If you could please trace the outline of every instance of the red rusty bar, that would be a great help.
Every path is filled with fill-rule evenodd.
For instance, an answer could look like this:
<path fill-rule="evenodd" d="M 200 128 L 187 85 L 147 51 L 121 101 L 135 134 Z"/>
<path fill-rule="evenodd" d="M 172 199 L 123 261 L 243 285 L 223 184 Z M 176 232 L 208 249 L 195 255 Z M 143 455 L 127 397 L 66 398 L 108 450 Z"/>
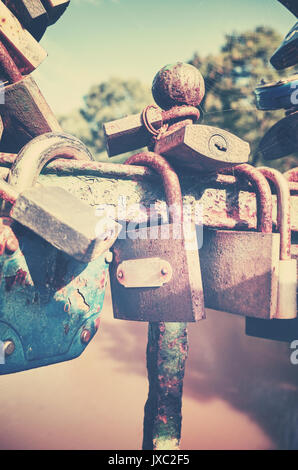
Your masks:
<path fill-rule="evenodd" d="M 224 170 L 224 172 L 232 173 L 237 175 L 244 176 L 252 183 L 256 190 L 257 206 L 257 210 L 259 215 L 257 225 L 258 230 L 264 233 L 272 233 L 272 201 L 271 192 L 269 184 L 264 176 L 254 167 L 248 164 L 242 164 L 236 166 L 231 169 Z"/>
<path fill-rule="evenodd" d="M 182 221 L 183 208 L 180 184 L 177 174 L 165 158 L 153 152 L 144 152 L 132 156 L 124 163 L 127 165 L 132 165 L 143 164 L 155 170 L 162 178 L 166 196 L 169 212 L 169 223 L 174 223 L 176 214 Z"/>
<path fill-rule="evenodd" d="M 0 64 L 6 76 L 10 82 L 11 83 L 15 83 L 21 80 L 22 80 L 22 76 L 20 72 L 15 63 L 11 57 L 9 53 L 1 41 L 0 44 Z"/>

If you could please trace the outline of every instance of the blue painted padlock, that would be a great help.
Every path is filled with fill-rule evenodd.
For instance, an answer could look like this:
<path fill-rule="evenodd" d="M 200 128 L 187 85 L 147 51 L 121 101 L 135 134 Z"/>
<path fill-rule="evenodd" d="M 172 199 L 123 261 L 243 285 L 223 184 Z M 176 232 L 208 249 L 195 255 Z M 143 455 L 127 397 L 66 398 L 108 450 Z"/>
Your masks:
<path fill-rule="evenodd" d="M 108 271 L 107 250 L 94 260 L 86 264 L 78 261 L 54 247 L 37 235 L 18 224 L 13 224 L 12 229 L 20 246 L 14 253 L 6 253 L 3 249 L 0 258 L 0 375 L 21 371 L 73 359 L 81 354 L 96 332 L 99 324 L 99 317 L 103 304 Z M 83 159 L 93 159 L 84 144 L 74 138 L 70 139 L 62 136 L 53 140 L 47 138 L 49 149 L 44 141 L 39 155 L 30 155 L 30 151 L 23 153 L 21 161 L 17 159 L 12 168 L 14 176 L 12 184 L 20 191 L 33 185 L 41 169 L 46 162 L 60 155 Z M 55 147 L 51 146 L 55 140 Z"/>

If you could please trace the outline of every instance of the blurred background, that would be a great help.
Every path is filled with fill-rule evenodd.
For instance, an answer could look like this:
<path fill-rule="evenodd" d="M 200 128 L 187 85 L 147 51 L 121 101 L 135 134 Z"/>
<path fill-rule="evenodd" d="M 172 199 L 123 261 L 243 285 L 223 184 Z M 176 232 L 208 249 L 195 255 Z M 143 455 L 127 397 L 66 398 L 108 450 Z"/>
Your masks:
<path fill-rule="evenodd" d="M 163 65 L 178 61 L 190 62 L 201 70 L 206 82 L 206 96 L 202 106 L 202 122 L 226 129 L 249 141 L 252 147 L 252 161 L 259 166 L 262 162 L 254 151 L 261 137 L 285 113 L 256 111 L 253 90 L 261 78 L 270 81 L 295 72 L 290 69 L 280 74 L 270 66 L 269 59 L 296 19 L 277 0 L 183 0 L 71 0 L 71 5 L 57 24 L 50 28 L 41 42 L 50 56 L 34 74 L 41 89 L 66 130 L 82 139 L 99 160 L 107 160 L 101 127 L 104 122 L 137 112 L 153 101 L 150 90 L 153 77 Z M 108 289 L 99 331 L 82 356 L 71 362 L 1 377 L 0 449 L 141 449 L 143 413 L 148 388 L 145 358 L 148 325 L 113 320 L 110 294 Z M 289 344 L 246 337 L 244 330 L 244 318 L 207 310 L 207 320 L 189 327 L 190 351 L 186 372 L 183 405 L 182 449 L 269 449 L 298 447 L 298 366 L 291 365 Z M 283 171 L 297 164 L 297 154 L 271 163 Z M 112 161 L 122 161 L 127 156 L 120 156 Z"/>

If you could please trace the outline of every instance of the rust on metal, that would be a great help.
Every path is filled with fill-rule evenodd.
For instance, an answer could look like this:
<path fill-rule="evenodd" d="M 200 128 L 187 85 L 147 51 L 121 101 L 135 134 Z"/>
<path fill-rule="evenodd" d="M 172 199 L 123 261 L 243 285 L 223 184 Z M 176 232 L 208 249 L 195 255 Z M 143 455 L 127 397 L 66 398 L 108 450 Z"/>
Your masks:
<path fill-rule="evenodd" d="M 275 189 L 277 193 L 278 204 L 277 205 L 277 227 L 280 234 L 280 260 L 287 260 L 291 259 L 291 243 L 290 202 L 290 192 L 289 187 L 287 181 L 282 174 L 278 171 L 272 168 L 264 167 L 258 167 L 258 171 L 259 171 L 269 180 L 274 184 Z"/>
<path fill-rule="evenodd" d="M 233 172 L 237 176 L 244 176 L 248 181 L 252 183 L 256 190 L 257 206 L 257 212 L 259 215 L 257 219 L 257 230 L 263 233 L 272 233 L 272 201 L 271 192 L 269 184 L 264 176 L 254 167 L 248 164 L 241 164 L 243 165 L 234 166 L 232 169 L 224 170 L 228 172 Z"/>
<path fill-rule="evenodd" d="M 134 155 L 125 162 L 126 165 L 135 165 L 140 164 L 147 165 L 155 170 L 162 178 L 169 210 L 169 222 L 172 223 L 178 220 L 182 220 L 183 211 L 182 196 L 179 179 L 176 173 L 168 162 L 161 156 L 153 152 L 145 152 Z"/>
<path fill-rule="evenodd" d="M 4 43 L 0 41 L 0 65 L 3 71 L 10 83 L 15 83 L 21 80 L 22 80 L 22 76 L 18 68 L 13 60 L 11 56 L 8 52 L 6 48 L 3 44 Z"/>
<path fill-rule="evenodd" d="M 163 109 L 168 109 L 178 105 L 182 105 L 199 106 L 205 94 L 205 86 L 203 77 L 197 68 L 189 64 L 179 62 L 164 67 L 158 72 L 154 78 L 152 86 L 152 94 L 156 103 Z"/>

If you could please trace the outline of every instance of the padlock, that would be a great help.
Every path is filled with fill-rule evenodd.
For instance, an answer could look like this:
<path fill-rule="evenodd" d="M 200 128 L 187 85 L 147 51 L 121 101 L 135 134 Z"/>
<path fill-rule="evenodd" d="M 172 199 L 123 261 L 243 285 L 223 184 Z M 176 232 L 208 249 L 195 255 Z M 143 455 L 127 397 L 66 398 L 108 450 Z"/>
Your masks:
<path fill-rule="evenodd" d="M 49 18 L 49 24 L 51 25 L 57 22 L 61 16 L 65 11 L 69 5 L 70 1 L 71 0 L 42 0 L 42 2 L 47 11 Z"/>
<path fill-rule="evenodd" d="M 276 315 L 277 305 L 280 235 L 272 232 L 272 201 L 270 188 L 266 178 L 253 167 L 249 165 L 240 165 L 231 169 L 235 175 L 242 175 L 250 181 L 255 188 L 257 203 L 257 232 L 252 231 L 220 230 L 206 228 L 204 232 L 203 243 L 200 253 L 201 269 L 204 293 L 205 306 L 216 310 L 253 317 L 270 319 Z"/>
<path fill-rule="evenodd" d="M 125 163 L 130 164 L 138 164 L 151 167 L 161 175 L 166 193 L 166 198 L 169 211 L 169 224 L 165 224 L 130 230 L 119 236 L 112 248 L 113 260 L 110 266 L 110 275 L 114 317 L 118 319 L 153 322 L 191 322 L 205 318 L 202 285 L 196 233 L 194 223 L 189 223 L 187 233 L 182 222 L 182 199 L 180 185 L 177 175 L 166 160 L 162 157 L 151 152 L 133 155 Z"/>
<path fill-rule="evenodd" d="M 298 103 L 297 97 L 298 77 L 298 73 L 291 76 L 284 79 L 280 79 L 279 81 L 267 83 L 263 81 L 257 86 L 254 92 L 256 99 L 256 105 L 258 109 L 268 111 L 266 110 L 289 109 L 297 107 Z"/>
<path fill-rule="evenodd" d="M 111 246 L 118 235 L 121 226 L 110 218 L 98 217 L 93 209 L 60 187 L 49 187 L 33 186 L 42 168 L 48 161 L 61 155 L 79 159 L 92 158 L 86 147 L 77 139 L 66 134 L 58 134 L 50 133 L 35 138 L 21 150 L 12 166 L 9 176 L 8 183 L 0 179 L 0 193 L 2 198 L 12 204 L 9 208 L 9 216 L 14 220 L 33 231 L 52 245 L 73 257 L 77 260 L 86 263 L 100 256 Z"/>
<path fill-rule="evenodd" d="M 271 64 L 278 70 L 284 69 L 297 64 L 298 62 L 298 21 L 294 26 L 288 33 L 282 43 L 272 56 L 270 60 Z"/>
<path fill-rule="evenodd" d="M 169 159 L 172 165 L 180 165 L 201 171 L 215 171 L 219 169 L 248 162 L 250 148 L 249 144 L 228 132 L 214 127 L 193 123 L 198 121 L 200 113 L 197 108 L 203 99 L 205 91 L 204 79 L 198 69 L 191 65 L 178 62 L 164 67 L 157 73 L 153 81 L 152 92 L 154 99 L 161 108 L 151 105 L 146 107 L 141 114 L 125 117 L 103 125 L 104 132 L 108 155 L 110 157 L 148 145 L 148 149 Z"/>
<path fill-rule="evenodd" d="M 56 118 L 31 75 L 24 77 L 23 78 L 5 47 L 0 42 L 0 63 L 8 79 L 11 84 L 4 87 L 4 103 L 0 105 L 0 112 L 3 117 L 5 130 L 1 147 L 2 150 L 16 152 L 34 137 L 49 132 L 61 132 L 62 130 Z"/>
<path fill-rule="evenodd" d="M 297 260 L 295 256 L 291 258 L 291 243 L 290 216 L 290 194 L 288 185 L 284 177 L 278 171 L 271 168 L 257 168 L 273 183 L 276 189 L 277 197 L 277 227 L 281 234 L 280 243 L 279 284 L 279 293 L 277 313 L 272 321 L 246 317 L 246 335 L 251 336 L 280 341 L 289 342 L 298 338 L 297 299 Z"/>
<path fill-rule="evenodd" d="M 210 126 L 198 124 L 189 124 L 177 130 L 167 132 L 157 140 L 154 149 L 155 152 L 164 156 L 173 164 L 201 171 L 217 171 L 224 168 L 248 162 L 250 152 L 250 145 L 246 142 L 227 131 Z"/>
<path fill-rule="evenodd" d="M 9 52 L 21 73 L 25 75 L 35 70 L 42 62 L 46 58 L 47 54 L 45 50 L 42 47 L 26 29 L 24 29 L 18 20 L 2 1 L 0 3 L 0 32 L 1 40 Z"/>
<path fill-rule="evenodd" d="M 28 30 L 31 35 L 38 41 L 40 40 L 45 32 L 48 25 L 49 19 L 46 11 L 41 1 L 42 0 L 3 0 L 3 2 L 11 11 L 17 18 L 23 27 Z"/>

